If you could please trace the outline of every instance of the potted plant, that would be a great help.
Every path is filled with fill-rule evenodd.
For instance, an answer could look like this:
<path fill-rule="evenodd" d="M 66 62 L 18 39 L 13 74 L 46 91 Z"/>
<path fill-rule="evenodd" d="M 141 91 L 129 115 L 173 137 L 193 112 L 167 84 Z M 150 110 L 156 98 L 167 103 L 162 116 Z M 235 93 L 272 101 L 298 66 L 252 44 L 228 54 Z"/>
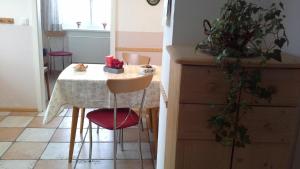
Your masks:
<path fill-rule="evenodd" d="M 196 46 L 196 50 L 200 50 L 208 52 L 215 56 L 217 64 L 221 67 L 229 84 L 229 90 L 224 108 L 208 120 L 213 128 L 215 136 L 217 142 L 227 146 L 232 146 L 234 152 L 234 147 L 244 147 L 251 142 L 247 127 L 240 123 L 242 113 L 246 113 L 251 107 L 247 101 L 240 98 L 242 93 L 248 93 L 258 99 L 264 99 L 271 101 L 272 96 L 276 91 L 274 87 L 270 86 L 263 86 L 261 83 L 262 79 L 261 70 L 270 58 L 281 62 L 281 49 L 288 41 L 283 23 L 284 16 L 283 13 L 284 7 L 282 3 L 277 4 L 273 3 L 268 9 L 262 7 L 244 0 L 228 0 L 225 4 L 221 13 L 221 17 L 210 24 L 206 19 L 204 22 L 205 32 L 208 36 L 206 40 Z M 242 64 L 244 58 L 248 58 L 253 57 L 259 58 L 260 62 L 257 67 L 249 69 Z"/>

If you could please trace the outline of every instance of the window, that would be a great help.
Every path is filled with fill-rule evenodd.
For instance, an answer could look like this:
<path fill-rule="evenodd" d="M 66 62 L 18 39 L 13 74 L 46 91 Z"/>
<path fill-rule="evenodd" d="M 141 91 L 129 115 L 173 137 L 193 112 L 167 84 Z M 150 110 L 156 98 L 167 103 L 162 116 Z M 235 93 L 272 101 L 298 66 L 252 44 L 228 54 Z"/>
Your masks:
<path fill-rule="evenodd" d="M 107 23 L 106 30 L 109 30 L 111 17 L 111 0 L 58 0 L 59 14 L 60 19 L 62 23 L 63 29 L 77 29 L 77 22 L 81 22 L 80 27 L 81 29 L 102 30 L 103 30 L 103 23 Z"/>

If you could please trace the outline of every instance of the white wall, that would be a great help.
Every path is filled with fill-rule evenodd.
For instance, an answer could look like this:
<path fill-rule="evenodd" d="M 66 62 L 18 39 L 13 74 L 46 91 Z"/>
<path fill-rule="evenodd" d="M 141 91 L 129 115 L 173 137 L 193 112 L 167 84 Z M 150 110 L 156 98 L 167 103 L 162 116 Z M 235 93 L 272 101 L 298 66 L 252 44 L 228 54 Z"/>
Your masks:
<path fill-rule="evenodd" d="M 0 3 L 0 16 L 3 17 L 15 18 L 15 23 L 19 25 L 22 24 L 22 21 L 27 18 L 28 20 L 30 17 L 30 25 L 32 22 L 31 16 L 32 12 L 31 0 L 1 0 Z"/>
<path fill-rule="evenodd" d="M 290 43 L 286 50 L 288 52 L 294 55 L 299 56 L 300 56 L 300 22 L 299 18 L 300 14 L 299 9 L 300 5 L 300 1 L 298 0 L 286 0 L 286 16 L 287 16 L 285 25 L 287 29 L 286 30 L 288 38 Z"/>
<path fill-rule="evenodd" d="M 162 16 L 163 12 L 163 4 L 164 0 L 161 0 L 158 5 L 154 6 L 149 5 L 146 0 L 117 0 L 116 17 L 116 40 L 115 45 L 118 50 L 118 48 L 145 49 L 162 48 L 163 36 Z M 120 58 L 123 52 L 135 53 L 150 57 L 151 59 L 150 65 L 151 64 L 161 65 L 161 60 L 162 52 L 142 52 L 138 50 L 134 51 L 120 51 L 116 50 L 116 56 Z"/>
<path fill-rule="evenodd" d="M 39 48 L 38 33 L 37 14 L 36 10 L 37 4 L 37 0 L 0 0 L 0 17 L 12 17 L 16 19 L 16 25 L 0 25 L 0 94 L 0 108 L 12 108 L 41 109 L 41 79 L 39 61 L 39 57 L 40 53 Z M 30 26 L 20 26 L 17 22 L 19 20 L 23 20 L 23 18 L 28 18 Z"/>
<path fill-rule="evenodd" d="M 204 19 L 208 19 L 208 20 L 212 21 L 220 16 L 220 11 L 222 4 L 226 1 L 214 0 L 189 0 L 188 3 L 184 0 L 175 0 L 174 18 L 173 37 L 173 45 L 180 44 L 187 44 L 191 45 L 192 44 L 196 45 L 198 42 L 202 41 L 205 37 L 203 32 L 203 28 L 202 23 Z"/>
<path fill-rule="evenodd" d="M 154 6 L 149 5 L 146 0 L 119 0 L 117 5 L 117 31 L 143 32 L 162 32 L 163 30 L 162 22 L 162 18 L 163 0 L 161 0 L 161 1 L 158 5 Z"/>

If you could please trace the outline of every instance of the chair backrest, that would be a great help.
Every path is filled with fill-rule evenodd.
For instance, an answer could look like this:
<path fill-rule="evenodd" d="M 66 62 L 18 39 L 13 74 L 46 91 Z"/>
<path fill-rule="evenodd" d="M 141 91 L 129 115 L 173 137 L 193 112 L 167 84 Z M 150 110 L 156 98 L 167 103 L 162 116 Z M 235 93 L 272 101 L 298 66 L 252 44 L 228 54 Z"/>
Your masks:
<path fill-rule="evenodd" d="M 146 56 L 138 55 L 140 54 L 128 53 L 123 53 L 122 55 L 124 62 L 128 65 L 145 65 L 150 63 L 150 57 Z"/>
<path fill-rule="evenodd" d="M 146 75 L 148 76 L 143 76 L 135 78 L 125 79 L 111 79 L 107 80 L 107 85 L 110 91 L 115 94 L 122 93 L 127 93 L 142 90 L 147 88 L 151 82 L 153 75 Z"/>

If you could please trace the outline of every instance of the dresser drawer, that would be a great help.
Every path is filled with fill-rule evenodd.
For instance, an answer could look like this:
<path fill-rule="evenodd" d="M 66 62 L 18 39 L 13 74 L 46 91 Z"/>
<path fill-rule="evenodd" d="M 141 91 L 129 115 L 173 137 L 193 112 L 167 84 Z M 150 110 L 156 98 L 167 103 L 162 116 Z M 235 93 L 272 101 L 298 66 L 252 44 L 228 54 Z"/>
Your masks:
<path fill-rule="evenodd" d="M 187 104 L 180 104 L 179 112 L 178 133 L 178 138 L 181 139 L 196 139 L 213 140 L 215 139 L 215 135 L 213 134 L 212 129 L 209 125 L 208 121 L 211 116 L 215 114 L 218 110 L 218 108 L 214 108 L 214 109 L 209 106 L 205 105 Z"/>
<path fill-rule="evenodd" d="M 183 66 L 182 69 L 181 84 L 180 103 L 193 103 L 210 104 L 214 103 L 215 104 L 222 104 L 226 102 L 226 96 L 228 92 L 228 83 L 225 81 L 223 72 L 215 67 L 211 66 Z"/>
<path fill-rule="evenodd" d="M 262 72 L 262 86 L 267 87 L 271 86 L 275 88 L 276 92 L 273 94 L 271 102 L 261 99 L 257 99 L 252 96 L 248 94 L 244 93 L 243 94 L 242 98 L 246 99 L 249 102 L 255 105 L 262 105 L 283 106 L 298 106 L 300 102 L 299 97 L 300 99 L 300 79 L 299 75 L 300 73 L 300 69 L 272 69 L 268 68 L 270 69 L 263 69 Z"/>
<path fill-rule="evenodd" d="M 244 148 L 237 148 L 234 155 L 234 160 L 233 169 L 291 169 L 292 153 L 292 146 L 289 144 L 252 144 L 246 146 L 248 147 Z"/>
<path fill-rule="evenodd" d="M 183 103 L 215 104 L 222 104 L 226 103 L 226 99 L 229 88 L 228 83 L 225 79 L 225 74 L 219 68 L 212 66 L 203 66 L 199 67 L 195 66 L 183 66 L 182 71 L 180 102 Z M 271 86 L 276 89 L 276 93 L 272 97 L 271 103 L 262 99 L 258 99 L 244 92 L 242 95 L 242 99 L 248 100 L 248 102 L 254 105 L 282 106 L 298 106 L 300 103 L 300 79 L 299 75 L 300 73 L 300 69 L 273 69 L 270 68 L 262 70 L 262 86 L 267 87 Z"/>
<path fill-rule="evenodd" d="M 176 169 L 228 169 L 229 167 L 230 160 L 231 154 L 231 148 L 229 147 L 225 147 L 217 143 L 212 141 L 186 140 L 178 140 L 177 144 L 176 163 Z"/>
<path fill-rule="evenodd" d="M 281 107 L 253 107 L 251 111 L 250 109 L 245 115 L 241 114 L 241 124 L 244 124 L 248 129 L 249 134 L 252 142 L 259 142 L 282 143 L 293 143 L 297 135 L 297 131 L 299 122 L 299 110 L 295 108 Z"/>
<path fill-rule="evenodd" d="M 299 113 L 296 108 L 280 107 L 254 107 L 245 114 L 241 114 L 241 124 L 245 125 L 248 130 L 252 142 L 261 142 L 284 143 L 292 143 L 296 137 L 296 134 L 298 126 Z M 221 111 L 222 106 L 217 106 L 213 108 L 207 105 L 187 104 L 180 104 L 179 116 L 178 131 L 178 139 L 203 139 L 214 140 L 215 136 L 213 133 L 208 121 L 211 116 Z"/>

